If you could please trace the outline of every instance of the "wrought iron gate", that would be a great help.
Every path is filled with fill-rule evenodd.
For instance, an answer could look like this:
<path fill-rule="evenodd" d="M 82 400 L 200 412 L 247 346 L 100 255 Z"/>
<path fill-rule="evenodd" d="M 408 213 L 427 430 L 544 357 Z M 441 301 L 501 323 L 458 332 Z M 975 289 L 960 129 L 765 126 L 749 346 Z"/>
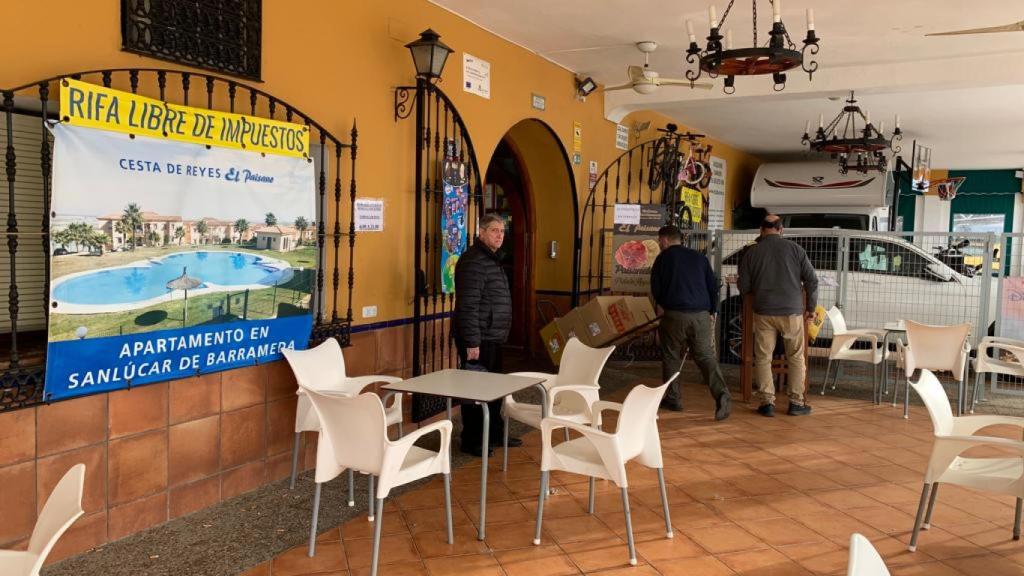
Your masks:
<path fill-rule="evenodd" d="M 412 368 L 414 376 L 456 366 L 457 359 L 451 336 L 450 319 L 454 303 L 454 295 L 443 292 L 441 279 L 442 271 L 441 253 L 443 232 L 441 224 L 443 197 L 442 167 L 447 152 L 466 164 L 469 191 L 466 214 L 466 226 L 470 242 L 475 237 L 477 221 L 482 203 L 482 177 L 469 133 L 459 112 L 441 89 L 426 80 L 418 79 L 416 86 L 399 87 L 395 94 L 396 121 L 415 114 L 416 132 L 414 257 Z M 431 398 L 419 395 L 414 398 L 412 419 L 418 421 L 444 409 L 444 405 Z"/>
<path fill-rule="evenodd" d="M 355 233 L 353 213 L 356 194 L 357 129 L 354 122 L 348 138 L 335 136 L 295 107 L 259 89 L 233 80 L 203 73 L 151 68 L 129 68 L 86 71 L 54 77 L 0 91 L 4 119 L 0 127 L 0 146 L 5 146 L 4 171 L 0 177 L 0 191 L 6 191 L 6 201 L 0 201 L 0 219 L 4 219 L 7 258 L 0 270 L 0 282 L 8 286 L 7 318 L 0 317 L 0 347 L 9 351 L 0 361 L 0 412 L 43 403 L 43 392 L 49 283 L 50 213 L 52 150 L 45 123 L 58 120 L 57 82 L 68 77 L 155 97 L 163 101 L 298 122 L 309 126 L 314 149 L 310 160 L 316 164 L 317 196 L 316 244 L 318 249 L 315 288 L 311 303 L 315 316 L 312 338 L 314 343 L 333 336 L 344 346 L 349 345 L 352 316 L 352 294 L 355 281 L 354 259 Z M 333 245 L 332 262 L 327 263 L 328 241 Z M 333 181 L 333 199 L 328 196 L 328 184 Z M 28 140 L 39 146 L 35 151 L 25 145 Z M 348 180 L 348 194 L 344 194 L 344 179 Z M 348 218 L 347 230 L 343 228 L 342 218 Z M 327 230 L 329 220 L 333 220 L 333 230 Z M 347 267 L 347 279 L 341 276 Z"/>

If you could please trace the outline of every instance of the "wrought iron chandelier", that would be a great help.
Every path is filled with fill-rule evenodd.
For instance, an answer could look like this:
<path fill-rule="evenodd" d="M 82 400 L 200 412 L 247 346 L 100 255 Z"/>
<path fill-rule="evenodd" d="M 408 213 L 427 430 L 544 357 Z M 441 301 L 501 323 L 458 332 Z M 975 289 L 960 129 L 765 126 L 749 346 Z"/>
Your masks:
<path fill-rule="evenodd" d="M 733 49 L 731 29 L 723 36 L 721 32 L 735 0 L 730 0 L 721 20 L 717 20 L 715 6 L 709 7 L 710 32 L 707 38 L 707 46 L 703 50 L 698 46 L 691 21 L 686 22 L 690 44 L 686 52 L 686 60 L 690 65 L 697 64 L 696 69 L 688 69 L 685 74 L 692 85 L 705 71 L 712 79 L 724 74 L 725 78 L 723 90 L 727 95 L 735 92 L 735 75 L 773 75 L 775 91 L 783 91 L 787 78 L 785 72 L 798 66 L 811 77 L 818 67 L 817 61 L 804 58 L 808 55 L 813 56 L 819 52 L 819 40 L 814 31 L 813 9 L 807 8 L 807 34 L 799 51 L 790 37 L 781 19 L 781 0 L 769 0 L 773 13 L 773 25 L 769 34 L 770 38 L 766 46 L 759 45 L 757 22 L 757 0 L 752 0 L 753 12 L 753 47 Z"/>
<path fill-rule="evenodd" d="M 884 133 L 885 125 L 884 121 L 877 127 L 871 123 L 870 115 L 863 112 L 857 103 L 852 90 L 845 105 L 839 114 L 826 126 L 823 122 L 823 115 L 819 115 L 819 126 L 813 137 L 810 134 L 810 121 L 805 126 L 805 130 L 801 140 L 812 151 L 829 154 L 833 159 L 838 159 L 840 173 L 845 174 L 851 169 L 861 173 L 872 171 L 885 172 L 888 165 L 887 151 L 898 153 L 902 150 L 898 143 L 902 140 L 899 116 L 895 117 L 895 126 L 891 136 L 886 137 Z M 858 128 L 858 120 L 862 124 Z"/>

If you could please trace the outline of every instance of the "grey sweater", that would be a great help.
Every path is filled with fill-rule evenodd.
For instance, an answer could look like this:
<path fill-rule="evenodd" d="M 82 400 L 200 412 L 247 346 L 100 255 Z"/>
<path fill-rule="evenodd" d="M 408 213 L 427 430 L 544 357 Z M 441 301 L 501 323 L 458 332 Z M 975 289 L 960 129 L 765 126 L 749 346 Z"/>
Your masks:
<path fill-rule="evenodd" d="M 802 288 L 807 292 L 806 310 L 813 312 L 816 306 L 818 282 L 815 272 L 803 247 L 778 235 L 772 234 L 761 237 L 756 245 L 747 250 L 740 263 L 738 283 L 741 294 L 753 293 L 753 311 L 759 315 L 777 316 L 798 315 L 806 311 L 802 296 Z"/>

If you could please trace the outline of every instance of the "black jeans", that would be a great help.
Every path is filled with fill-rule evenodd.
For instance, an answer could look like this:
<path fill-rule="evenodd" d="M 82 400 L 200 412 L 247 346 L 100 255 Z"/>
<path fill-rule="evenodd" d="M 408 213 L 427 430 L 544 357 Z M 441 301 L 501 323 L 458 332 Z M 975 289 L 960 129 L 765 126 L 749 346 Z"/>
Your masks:
<path fill-rule="evenodd" d="M 463 428 L 461 434 L 462 447 L 480 446 L 482 442 L 483 426 L 483 412 L 481 406 L 474 403 L 464 402 L 461 406 Z M 487 341 L 481 343 L 479 359 L 475 362 L 481 365 L 489 372 L 502 373 L 502 343 Z M 502 437 L 503 429 L 503 421 L 501 415 L 503 400 L 499 399 L 488 403 L 490 425 L 489 430 L 489 440 L 491 444 L 499 443 Z M 467 348 L 463 343 L 456 340 L 457 351 L 459 359 L 459 366 L 463 368 L 467 365 Z"/>

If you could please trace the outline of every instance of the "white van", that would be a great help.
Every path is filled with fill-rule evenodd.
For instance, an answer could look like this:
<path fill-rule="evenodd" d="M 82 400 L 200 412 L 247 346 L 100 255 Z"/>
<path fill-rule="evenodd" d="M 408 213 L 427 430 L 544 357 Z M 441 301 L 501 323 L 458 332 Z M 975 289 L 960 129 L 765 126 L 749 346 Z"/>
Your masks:
<path fill-rule="evenodd" d="M 894 187 L 892 172 L 862 174 L 854 172 L 841 175 L 836 164 L 827 162 L 794 162 L 790 163 L 767 163 L 760 166 L 753 181 L 750 198 L 751 205 L 779 215 L 785 228 L 835 228 L 871 231 L 888 231 L 891 201 Z"/>

